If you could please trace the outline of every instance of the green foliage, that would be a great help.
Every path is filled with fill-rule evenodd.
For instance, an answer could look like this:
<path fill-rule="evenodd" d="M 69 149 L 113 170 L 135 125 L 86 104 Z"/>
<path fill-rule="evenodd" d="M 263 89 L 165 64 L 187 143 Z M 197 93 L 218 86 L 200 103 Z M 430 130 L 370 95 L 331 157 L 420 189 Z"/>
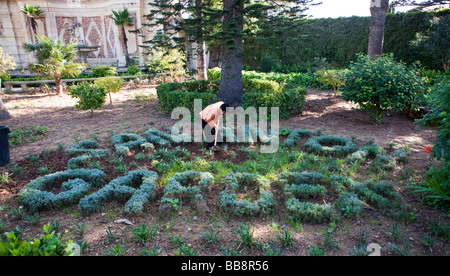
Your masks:
<path fill-rule="evenodd" d="M 329 222 L 334 220 L 336 216 L 331 205 L 326 204 L 322 205 L 314 203 L 306 202 L 301 202 L 295 198 L 291 198 L 286 201 L 286 208 L 290 218 L 296 221 L 316 223 L 321 224 L 319 223 Z"/>
<path fill-rule="evenodd" d="M 163 147 L 168 147 L 172 145 L 175 141 L 183 141 L 184 137 L 179 136 L 166 133 L 156 129 L 150 129 L 144 132 L 144 137 L 148 140 L 146 141 L 150 142 L 154 144 L 157 144 Z"/>
<path fill-rule="evenodd" d="M 122 78 L 111 76 L 107 76 L 109 77 L 102 77 L 95 80 L 94 84 L 99 87 L 103 87 L 106 92 L 109 93 L 114 93 L 119 92 L 123 85 L 124 81 Z M 111 103 L 112 103 L 111 96 L 110 94 L 110 102 Z"/>
<path fill-rule="evenodd" d="M 341 194 L 340 194 L 334 205 L 337 210 L 345 217 L 350 220 L 352 220 L 356 218 L 362 213 L 363 209 L 363 205 L 357 196 L 353 193 L 343 193 Z"/>
<path fill-rule="evenodd" d="M 169 203 L 178 196 L 183 196 L 190 199 L 200 200 L 204 200 L 202 193 L 211 185 L 214 183 L 214 179 L 211 173 L 207 172 L 202 172 L 190 170 L 181 173 L 177 173 L 172 176 L 168 181 L 164 189 L 164 195 L 162 199 L 161 198 L 161 203 Z"/>
<path fill-rule="evenodd" d="M 93 157 L 97 157 L 98 158 L 106 156 L 110 153 L 108 149 L 98 149 L 99 145 L 97 141 L 93 140 L 83 140 L 76 144 L 72 145 L 65 150 L 66 153 L 70 156 L 88 154 Z"/>
<path fill-rule="evenodd" d="M 131 149 L 138 149 L 142 146 L 141 145 L 147 142 L 148 141 L 141 136 L 137 134 L 131 134 L 125 133 L 127 134 L 118 134 L 111 137 L 111 141 L 114 146 L 115 146 L 116 152 L 117 154 L 122 155 L 126 155 L 129 151 Z"/>
<path fill-rule="evenodd" d="M 270 190 L 270 182 L 266 179 L 258 174 L 242 173 L 230 173 L 225 178 L 226 189 L 220 193 L 220 208 L 233 215 L 239 217 L 247 216 L 266 215 L 271 213 L 275 205 L 274 197 Z M 241 199 L 239 195 L 243 194 L 241 190 L 244 190 L 244 195 L 252 192 L 258 194 L 258 199 L 252 201 L 248 195 Z"/>
<path fill-rule="evenodd" d="M 333 87 L 336 96 L 339 91 L 339 89 L 345 85 L 345 77 L 348 72 L 348 69 L 343 70 L 333 69 L 331 70 L 322 70 L 316 73 L 318 74 L 317 79 L 319 82 Z"/>
<path fill-rule="evenodd" d="M 246 93 L 256 92 L 259 93 L 275 93 L 280 91 L 280 84 L 275 81 L 271 80 L 261 79 L 243 79 L 243 88 Z"/>
<path fill-rule="evenodd" d="M 148 71 L 150 74 L 155 73 L 165 73 L 169 74 L 170 78 L 174 80 L 178 77 L 182 76 L 185 72 L 184 68 L 185 64 L 185 58 L 180 50 L 176 49 L 172 49 L 171 51 L 166 52 L 159 50 L 152 50 L 150 54 L 151 57 L 148 60 L 147 67 L 148 65 Z"/>
<path fill-rule="evenodd" d="M 157 229 L 158 225 L 148 227 L 144 224 L 141 224 L 141 226 L 132 228 L 131 231 L 136 241 L 143 244 L 147 243 L 150 240 L 154 239 L 158 233 Z"/>
<path fill-rule="evenodd" d="M 376 207 L 381 209 L 386 210 L 390 209 L 394 207 L 399 207 L 398 201 L 402 198 L 395 191 L 392 181 L 380 181 L 376 182 L 372 181 L 357 183 L 352 187 L 351 191 L 357 195 L 363 202 L 374 205 Z"/>
<path fill-rule="evenodd" d="M 30 239 L 27 241 L 23 241 L 20 236 L 17 236 L 14 232 L 6 233 L 6 242 L 0 242 L 0 256 L 68 256 L 73 254 L 72 245 L 72 241 L 70 240 L 65 244 L 62 242 L 60 234 L 55 234 L 55 232 L 40 234 L 39 238 Z"/>
<path fill-rule="evenodd" d="M 47 135 L 47 126 L 37 127 L 33 125 L 28 126 L 25 130 L 20 129 L 16 129 L 10 133 L 9 133 L 8 137 L 9 141 L 9 146 L 14 147 L 16 147 L 23 144 L 36 141 L 43 138 Z"/>
<path fill-rule="evenodd" d="M 390 56 L 384 55 L 379 57 L 373 58 L 363 55 L 359 55 L 358 59 L 350 65 L 349 72 L 346 76 L 346 80 L 345 91 L 342 98 L 347 101 L 352 101 L 359 104 L 360 108 L 369 114 L 373 122 L 380 123 L 389 110 L 394 109 L 399 111 L 410 110 L 414 110 L 417 99 L 423 93 L 424 89 L 422 80 L 414 68 L 408 67 L 404 64 L 396 61 Z"/>
<path fill-rule="evenodd" d="M 257 244 L 253 235 L 254 233 L 254 228 L 252 232 L 250 225 L 245 225 L 241 223 L 239 223 L 239 228 L 237 229 L 232 229 L 233 232 L 237 234 L 240 238 L 240 243 L 245 245 L 251 248 Z"/>
<path fill-rule="evenodd" d="M 34 179 L 19 191 L 19 199 L 30 212 L 34 213 L 41 210 L 54 208 L 59 206 L 75 204 L 88 192 L 91 187 L 97 187 L 104 183 L 105 173 L 99 170 L 81 169 L 77 169 L 73 170 L 70 170 L 58 172 Z M 60 193 L 56 194 L 46 191 L 50 186 L 60 183 L 62 183 Z"/>
<path fill-rule="evenodd" d="M 92 113 L 96 109 L 101 108 L 104 104 L 106 100 L 106 91 L 104 87 L 82 82 L 75 86 L 70 88 L 70 94 L 72 98 L 78 98 L 79 100 L 75 107 L 82 110 L 91 110 Z"/>
<path fill-rule="evenodd" d="M 311 137 L 313 132 L 307 129 L 297 129 L 292 131 L 291 131 L 286 139 L 283 143 L 282 146 L 285 147 L 290 147 L 294 146 L 296 141 L 302 138 Z"/>
<path fill-rule="evenodd" d="M 116 67 L 108 66 L 93 66 L 92 69 L 93 74 L 95 78 L 100 78 L 104 77 L 113 76 L 116 74 Z"/>
<path fill-rule="evenodd" d="M 331 136 L 316 136 L 318 137 L 313 137 L 308 140 L 304 145 L 305 151 L 312 153 L 315 153 L 321 155 L 328 155 L 338 157 L 343 157 L 349 155 L 357 150 L 357 145 L 348 138 Z"/>
<path fill-rule="evenodd" d="M 138 75 L 142 75 L 142 71 L 140 69 L 138 65 L 132 65 L 127 67 L 127 74 L 131 76 Z"/>
<path fill-rule="evenodd" d="M 145 204 L 154 194 L 153 190 L 155 189 L 156 185 L 155 183 L 158 176 L 156 172 L 144 170 L 129 171 L 125 176 L 116 178 L 95 193 L 84 197 L 79 202 L 79 209 L 81 214 L 85 216 L 90 214 L 98 210 L 106 203 L 115 200 L 122 202 L 126 202 L 124 211 L 129 214 L 137 214 L 142 212 Z"/>

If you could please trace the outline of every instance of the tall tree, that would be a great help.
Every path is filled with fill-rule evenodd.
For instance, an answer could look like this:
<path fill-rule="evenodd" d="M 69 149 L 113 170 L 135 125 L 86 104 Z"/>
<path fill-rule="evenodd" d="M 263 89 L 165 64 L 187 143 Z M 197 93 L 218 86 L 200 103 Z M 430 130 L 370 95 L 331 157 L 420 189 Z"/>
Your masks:
<path fill-rule="evenodd" d="M 129 12 L 127 8 L 123 9 L 125 10 L 119 11 L 112 11 L 113 15 L 109 17 L 114 20 L 116 26 L 120 27 L 121 32 L 123 51 L 124 56 L 125 54 L 125 59 L 126 63 L 125 67 L 127 67 L 131 65 L 130 59 L 128 51 L 128 43 L 127 45 L 128 40 L 126 34 L 125 26 L 134 24 L 133 23 L 133 18 L 131 17 Z"/>
<path fill-rule="evenodd" d="M 27 25 L 30 25 L 32 29 L 33 33 L 33 37 L 32 42 L 34 42 L 37 36 L 37 22 L 35 18 L 39 17 L 42 13 L 40 7 L 38 6 L 34 6 L 26 4 L 23 4 L 22 8 L 21 6 L 21 11 L 24 13 L 27 18 Z"/>
<path fill-rule="evenodd" d="M 14 58 L 11 56 L 7 54 L 3 53 L 3 49 L 0 46 L 0 76 L 7 74 L 8 70 L 12 70 L 16 68 L 16 64 Z M 0 121 L 10 119 L 11 117 L 8 111 L 7 111 L 0 95 Z M 0 80 L 0 88 L 1 86 L 1 78 Z"/>
<path fill-rule="evenodd" d="M 386 14 L 389 8 L 389 0 L 371 0 L 370 5 L 371 18 L 369 38 L 368 49 L 368 55 L 372 57 L 379 55 L 381 55 L 383 51 L 384 35 L 386 16 Z"/>
<path fill-rule="evenodd" d="M 415 9 L 421 10 L 433 7 L 445 7 L 445 5 L 449 5 L 446 7 L 450 8 L 450 1 L 448 0 L 401 0 L 397 0 L 393 2 L 392 3 L 396 6 L 412 6 L 417 8 Z"/>
<path fill-rule="evenodd" d="M 59 94 L 63 91 L 61 77 L 75 76 L 80 74 L 86 65 L 74 62 L 77 55 L 77 49 L 75 43 L 71 41 L 67 44 L 61 40 L 52 40 L 44 36 L 40 38 L 38 38 L 38 42 L 34 44 L 26 43 L 23 45 L 24 49 L 35 54 L 38 63 L 33 63 L 29 64 L 28 69 L 32 72 L 42 75 L 50 76 L 54 77 L 57 94 Z"/>

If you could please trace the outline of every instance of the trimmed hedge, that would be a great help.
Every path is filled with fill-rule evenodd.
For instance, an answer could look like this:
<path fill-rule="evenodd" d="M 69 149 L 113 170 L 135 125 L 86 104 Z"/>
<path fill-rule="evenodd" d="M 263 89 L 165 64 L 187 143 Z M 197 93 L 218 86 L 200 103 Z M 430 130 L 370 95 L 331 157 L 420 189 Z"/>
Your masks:
<path fill-rule="evenodd" d="M 346 156 L 356 151 L 358 146 L 348 138 L 331 136 L 318 136 L 309 139 L 304 145 L 305 150 L 310 153 L 315 153 L 321 155 L 329 155 L 333 156 L 340 157 Z"/>
<path fill-rule="evenodd" d="M 88 215 L 98 210 L 106 203 L 115 200 L 122 202 L 126 202 L 124 211 L 129 214 L 137 214 L 143 211 L 144 205 L 153 195 L 153 191 L 156 186 L 156 181 L 158 177 L 156 172 L 145 170 L 136 170 L 128 172 L 125 176 L 114 179 L 97 192 L 82 198 L 79 203 L 79 207 L 80 213 L 84 216 Z"/>
<path fill-rule="evenodd" d="M 292 131 L 291 131 L 287 138 L 285 140 L 282 145 L 284 147 L 290 147 L 294 146 L 296 141 L 302 138 L 309 137 L 311 137 L 313 132 L 307 129 L 297 129 Z"/>
<path fill-rule="evenodd" d="M 244 78 L 243 82 L 244 92 L 242 106 L 246 108 L 251 106 L 256 107 L 268 107 L 268 113 L 271 107 L 280 107 L 280 118 L 285 119 L 297 114 L 302 113 L 306 98 L 307 90 L 304 86 L 284 84 L 290 81 L 289 77 L 285 78 L 278 78 L 278 81 L 268 79 Z M 211 101 L 217 100 L 217 93 L 219 88 L 218 81 L 193 81 L 181 83 L 169 83 L 160 85 L 156 88 L 161 110 L 167 113 L 171 113 L 174 108 L 181 107 L 187 107 L 192 113 L 194 110 L 194 99 L 201 99 L 203 107 L 209 105 Z"/>
<path fill-rule="evenodd" d="M 164 195 L 160 203 L 167 204 L 167 203 L 171 204 L 174 199 L 175 195 L 183 196 L 192 199 L 200 200 L 204 200 L 202 193 L 204 191 L 214 182 L 214 178 L 211 173 L 207 172 L 202 172 L 190 170 L 181 173 L 177 173 L 170 178 L 164 189 Z"/>
<path fill-rule="evenodd" d="M 82 141 L 77 144 L 71 146 L 64 151 L 70 156 L 72 156 L 82 154 L 89 154 L 94 157 L 103 157 L 108 155 L 110 150 L 106 149 L 97 149 L 99 145 L 100 144 L 96 141 L 92 140 L 86 140 Z"/>
<path fill-rule="evenodd" d="M 220 207 L 229 213 L 237 217 L 261 215 L 266 215 L 272 212 L 275 205 L 274 196 L 269 190 L 270 188 L 270 184 L 268 180 L 258 174 L 242 173 L 231 173 L 226 176 L 225 181 L 226 189 L 220 193 Z M 255 185 L 259 193 L 259 197 L 257 201 L 241 200 L 238 199 L 239 188 L 243 186 L 247 187 L 250 185 Z"/>
<path fill-rule="evenodd" d="M 90 188 L 102 185 L 106 176 L 105 172 L 95 169 L 77 169 L 73 170 L 68 170 L 55 173 L 34 179 L 22 189 L 19 191 L 19 199 L 30 212 L 37 212 L 42 210 L 54 208 L 63 205 L 69 205 L 78 203 L 82 196 L 88 192 Z M 58 195 L 44 190 L 62 182 L 61 191 Z"/>
<path fill-rule="evenodd" d="M 128 134 L 118 134 L 111 137 L 111 142 L 113 143 L 111 144 L 115 146 L 116 153 L 120 155 L 125 155 L 129 153 L 131 148 L 132 149 L 136 149 L 142 147 L 140 146 L 148 141 L 141 136 L 137 134 L 132 134 L 126 133 Z"/>

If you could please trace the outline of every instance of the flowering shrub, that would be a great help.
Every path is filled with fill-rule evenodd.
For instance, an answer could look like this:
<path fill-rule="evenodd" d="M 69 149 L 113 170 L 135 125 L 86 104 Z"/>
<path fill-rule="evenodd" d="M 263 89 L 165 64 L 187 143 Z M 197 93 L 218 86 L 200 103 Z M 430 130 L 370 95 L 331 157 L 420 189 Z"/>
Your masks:
<path fill-rule="evenodd" d="M 347 101 L 358 103 L 360 108 L 369 114 L 373 122 L 380 123 L 385 115 L 392 109 L 402 111 L 406 109 L 414 109 L 415 102 L 424 91 L 424 87 L 422 79 L 413 68 L 408 67 L 402 63 L 394 61 L 392 57 L 384 55 L 376 58 L 360 55 L 357 60 L 350 65 L 348 74 L 346 76 L 345 90 L 343 94 L 343 99 Z"/>

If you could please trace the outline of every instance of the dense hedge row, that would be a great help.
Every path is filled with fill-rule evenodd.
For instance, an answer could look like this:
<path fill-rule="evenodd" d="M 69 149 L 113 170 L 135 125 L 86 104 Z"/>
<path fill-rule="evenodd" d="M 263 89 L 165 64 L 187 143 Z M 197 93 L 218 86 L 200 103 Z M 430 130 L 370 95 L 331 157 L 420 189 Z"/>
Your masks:
<path fill-rule="evenodd" d="M 246 40 L 244 46 L 244 65 L 268 71 L 273 70 L 287 72 L 305 72 L 317 63 L 317 58 L 324 58 L 335 65 L 346 66 L 355 59 L 358 53 L 367 53 L 370 17 L 343 17 L 339 18 L 325 18 L 301 20 L 293 23 L 282 32 L 275 29 L 263 29 L 260 35 Z M 418 60 L 428 68 L 441 69 L 442 63 L 421 53 L 410 44 L 415 40 L 418 33 L 425 33 L 432 29 L 434 25 L 433 17 L 440 17 L 450 14 L 450 9 L 433 12 L 419 12 L 388 14 L 386 20 L 384 48 L 384 53 L 393 53 L 397 59 L 410 63 Z"/>

